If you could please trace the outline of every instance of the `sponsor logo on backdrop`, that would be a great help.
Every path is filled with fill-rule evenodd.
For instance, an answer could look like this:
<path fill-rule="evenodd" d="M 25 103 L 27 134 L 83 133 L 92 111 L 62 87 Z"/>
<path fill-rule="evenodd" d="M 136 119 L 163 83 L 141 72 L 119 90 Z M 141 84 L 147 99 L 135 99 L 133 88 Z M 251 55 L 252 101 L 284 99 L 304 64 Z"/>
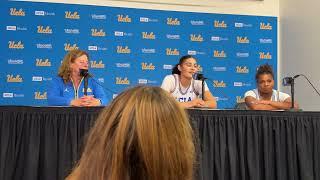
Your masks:
<path fill-rule="evenodd" d="M 226 37 L 212 36 L 211 37 L 211 41 L 218 41 L 216 42 L 221 41 L 228 41 L 228 38 Z"/>
<path fill-rule="evenodd" d="M 98 29 L 100 30 L 96 29 L 91 29 L 91 36 L 98 37 L 102 37 L 106 36 L 106 34 L 103 29 Z"/>
<path fill-rule="evenodd" d="M 156 53 L 156 49 L 151 49 L 143 48 L 142 47 L 141 52 L 145 54 L 149 54 Z"/>
<path fill-rule="evenodd" d="M 52 49 L 52 44 L 43 44 L 37 43 L 39 44 L 36 44 L 37 49 Z"/>
<path fill-rule="evenodd" d="M 80 19 L 80 13 L 79 15 L 77 11 L 73 12 L 69 11 L 65 11 L 65 18 L 68 19 Z"/>
<path fill-rule="evenodd" d="M 222 50 L 223 51 L 215 50 L 214 49 L 213 56 L 213 57 L 218 58 L 226 58 L 227 56 L 227 54 Z"/>
<path fill-rule="evenodd" d="M 249 70 L 247 66 L 236 66 L 236 73 L 246 74 L 249 73 Z"/>
<path fill-rule="evenodd" d="M 128 78 L 127 77 L 123 78 L 119 77 L 116 77 L 116 84 L 130 85 L 130 82 Z"/>
<path fill-rule="evenodd" d="M 198 65 L 198 72 L 203 72 L 203 69 L 201 65 Z"/>
<path fill-rule="evenodd" d="M 234 22 L 236 23 L 234 24 L 236 28 L 243 28 L 248 27 L 252 27 L 252 24 L 247 24 L 238 22 Z"/>
<path fill-rule="evenodd" d="M 259 52 L 259 59 L 272 59 L 272 54 L 271 56 L 270 52 L 264 53 L 266 52 Z"/>
<path fill-rule="evenodd" d="M 226 97 L 220 97 L 216 96 L 215 99 L 216 97 L 216 101 L 228 101 L 230 99 Z"/>
<path fill-rule="evenodd" d="M 158 81 L 154 81 L 146 79 L 138 79 L 138 84 L 156 84 L 157 82 Z"/>
<path fill-rule="evenodd" d="M 104 78 L 97 78 L 98 82 L 103 83 L 105 82 Z"/>
<path fill-rule="evenodd" d="M 6 30 L 11 31 L 16 31 L 17 29 L 17 27 L 15 26 L 6 26 Z"/>
<path fill-rule="evenodd" d="M 177 18 L 167 18 L 167 25 L 178 26 L 181 24 L 179 19 Z"/>
<path fill-rule="evenodd" d="M 44 59 L 36 58 L 36 64 L 34 64 L 38 67 L 50 67 L 51 65 L 51 63 L 49 59 Z"/>
<path fill-rule="evenodd" d="M 245 102 L 245 98 L 240 96 L 236 96 L 236 101 L 237 103 L 241 103 Z"/>
<path fill-rule="evenodd" d="M 99 60 L 97 64 L 97 61 L 90 61 L 91 65 L 90 63 L 91 67 L 92 68 L 97 68 L 98 69 L 105 68 L 105 65 L 101 59 L 100 62 Z"/>
<path fill-rule="evenodd" d="M 117 53 L 120 54 L 130 54 L 131 53 L 131 49 L 127 46 L 123 47 L 124 46 L 117 46 Z"/>
<path fill-rule="evenodd" d="M 55 16 L 55 13 L 53 12 L 48 12 L 40 10 L 36 10 L 38 11 L 34 11 L 34 15 L 39 16 Z"/>
<path fill-rule="evenodd" d="M 237 36 L 237 43 L 242 43 L 240 44 L 246 43 L 250 43 L 250 39 L 249 41 L 248 37 Z"/>
<path fill-rule="evenodd" d="M 42 93 L 38 91 L 36 92 L 34 92 L 34 99 L 39 100 L 46 100 L 47 98 L 47 92 L 44 92 Z"/>
<path fill-rule="evenodd" d="M 170 70 L 173 68 L 173 65 L 169 65 L 165 64 L 163 65 L 163 69 Z"/>
<path fill-rule="evenodd" d="M 140 22 L 146 23 L 151 22 L 158 22 L 158 19 L 154 19 L 146 17 L 140 17 Z"/>
<path fill-rule="evenodd" d="M 15 8 L 10 8 L 10 15 L 13 16 L 25 16 L 26 15 L 25 11 L 21 8 L 18 10 Z"/>
<path fill-rule="evenodd" d="M 38 76 L 33 76 L 32 79 L 32 81 L 34 81 L 40 82 L 44 79 L 42 77 Z"/>
<path fill-rule="evenodd" d="M 236 56 L 240 58 L 244 58 L 249 57 L 249 53 L 247 52 L 238 52 L 237 51 Z"/>
<path fill-rule="evenodd" d="M 115 63 L 117 68 L 130 68 L 130 63 Z"/>
<path fill-rule="evenodd" d="M 44 26 L 37 26 L 37 33 L 46 34 L 52 34 L 53 32 L 51 28 L 49 27 L 51 26 L 46 26 L 44 29 Z"/>
<path fill-rule="evenodd" d="M 8 48 L 11 49 L 15 49 L 19 50 L 24 49 L 24 43 L 23 45 L 22 41 L 17 41 L 19 42 L 13 41 L 8 41 Z"/>
<path fill-rule="evenodd" d="M 80 33 L 79 29 L 64 29 L 64 32 L 67 34 L 79 34 Z"/>
<path fill-rule="evenodd" d="M 43 79 L 43 81 L 51 81 L 52 79 L 52 77 L 42 77 Z"/>
<path fill-rule="evenodd" d="M 166 55 L 173 56 L 179 56 L 180 54 L 179 50 L 175 48 L 174 49 L 170 48 L 166 48 Z"/>
<path fill-rule="evenodd" d="M 223 81 L 213 80 L 213 86 L 217 88 L 225 88 L 227 86 L 225 82 L 222 80 Z"/>
<path fill-rule="evenodd" d="M 105 47 L 97 47 L 99 46 L 90 45 L 89 47 L 88 45 L 88 50 L 91 51 L 105 51 L 108 49 Z"/>
<path fill-rule="evenodd" d="M 146 32 L 142 32 L 142 39 L 156 39 L 156 37 L 154 33 L 155 32 L 148 32 L 150 33 Z"/>
<path fill-rule="evenodd" d="M 214 23 L 214 27 L 217 28 L 227 28 L 227 23 L 226 25 L 225 21 L 221 21 L 215 20 Z"/>
<path fill-rule="evenodd" d="M 145 63 L 141 63 L 141 66 L 142 70 L 155 70 L 155 65 L 154 67 L 153 63 L 147 63 L 143 62 Z"/>
<path fill-rule="evenodd" d="M 166 38 L 168 39 L 179 40 L 180 39 L 180 35 L 174 34 L 166 34 Z"/>
<path fill-rule="evenodd" d="M 205 52 L 202 52 L 194 50 L 188 50 L 187 53 L 189 55 L 205 55 Z"/>
<path fill-rule="evenodd" d="M 132 20 L 128 15 L 124 15 L 120 14 L 121 15 L 117 15 L 117 21 L 120 22 L 127 23 L 131 23 L 132 21 Z"/>
<path fill-rule="evenodd" d="M 204 40 L 202 36 L 200 35 L 202 34 L 195 35 L 197 34 L 190 34 L 190 41 L 199 42 L 203 42 Z"/>
<path fill-rule="evenodd" d="M 204 21 L 200 20 L 191 20 L 190 23 L 191 25 L 196 26 L 200 26 L 205 25 Z"/>
<path fill-rule="evenodd" d="M 263 30 L 272 30 L 272 27 L 270 23 L 260 23 L 260 29 Z"/>
<path fill-rule="evenodd" d="M 14 83 L 19 83 L 23 82 L 23 79 L 19 74 L 15 76 L 11 74 L 9 75 L 8 73 L 7 78 L 7 82 L 8 82 L 12 83 L 10 82 Z"/>
<path fill-rule="evenodd" d="M 225 67 L 213 67 L 213 71 L 218 72 L 223 72 L 227 70 L 227 68 Z"/>
<path fill-rule="evenodd" d="M 65 43 L 64 46 L 64 50 L 67 51 L 76 50 L 80 48 L 76 45 L 78 44 L 76 44 L 71 45 L 70 43 Z"/>
<path fill-rule="evenodd" d="M 128 32 L 130 33 L 119 31 L 114 31 L 114 36 L 133 36 L 133 33 L 132 33 Z"/>
<path fill-rule="evenodd" d="M 251 84 L 250 83 L 238 82 L 234 82 L 234 87 L 240 87 L 247 86 L 251 86 Z"/>
<path fill-rule="evenodd" d="M 24 64 L 24 61 L 21 59 L 8 59 L 8 64 L 10 64 L 19 65 Z"/>
<path fill-rule="evenodd" d="M 3 93 L 3 98 L 13 98 L 14 94 L 12 93 L 7 92 Z"/>
<path fill-rule="evenodd" d="M 91 14 L 91 18 L 97 20 L 105 20 L 106 19 L 106 15 L 102 14 L 101 15 L 99 14 Z"/>
<path fill-rule="evenodd" d="M 259 41 L 261 44 L 271 44 L 272 43 L 272 39 L 270 39 L 260 38 Z"/>

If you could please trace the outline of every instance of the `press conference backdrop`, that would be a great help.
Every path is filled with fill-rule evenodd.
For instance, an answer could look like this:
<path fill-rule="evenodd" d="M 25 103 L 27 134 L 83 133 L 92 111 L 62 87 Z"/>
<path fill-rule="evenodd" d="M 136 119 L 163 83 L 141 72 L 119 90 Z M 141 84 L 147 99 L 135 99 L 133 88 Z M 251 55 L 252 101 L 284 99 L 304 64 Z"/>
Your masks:
<path fill-rule="evenodd" d="M 26 105 L 43 106 L 47 105 L 47 85 L 56 74 L 64 55 L 72 49 L 79 49 L 86 50 L 90 56 L 90 71 L 104 88 L 110 99 L 126 88 L 137 84 L 160 86 L 164 76 L 171 73 L 171 69 L 178 61 L 181 56 L 189 54 L 194 56 L 200 65 L 200 71 L 208 78 L 207 82 L 212 94 L 218 98 L 218 108 L 231 108 L 238 102 L 243 101 L 244 92 L 256 86 L 254 78 L 256 69 L 259 65 L 267 63 L 273 66 L 275 72 L 277 72 L 277 17 L 271 17 L 235 15 L 200 13 L 165 11 L 81 5 L 46 3 L 3 1 L 1 5 L 2 18 L 0 19 L 1 29 L 0 49 L 1 67 L 0 75 L 1 81 L 1 98 L 0 105 Z"/>

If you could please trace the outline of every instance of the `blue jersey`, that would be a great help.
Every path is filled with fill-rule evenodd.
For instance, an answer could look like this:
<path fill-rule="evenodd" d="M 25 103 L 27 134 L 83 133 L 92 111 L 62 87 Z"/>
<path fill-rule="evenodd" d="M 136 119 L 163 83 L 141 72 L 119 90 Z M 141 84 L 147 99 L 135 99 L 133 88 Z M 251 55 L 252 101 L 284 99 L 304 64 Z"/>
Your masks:
<path fill-rule="evenodd" d="M 77 90 L 72 81 L 65 83 L 61 77 L 58 76 L 53 78 L 48 88 L 48 105 L 51 106 L 69 106 L 71 101 L 75 99 L 81 98 L 84 94 L 84 78 L 82 78 L 78 88 Z M 88 96 L 92 95 L 95 98 L 100 100 L 101 104 L 102 105 L 106 105 L 108 102 L 106 95 L 103 89 L 94 79 L 90 78 L 88 78 L 88 83 L 87 94 Z"/>

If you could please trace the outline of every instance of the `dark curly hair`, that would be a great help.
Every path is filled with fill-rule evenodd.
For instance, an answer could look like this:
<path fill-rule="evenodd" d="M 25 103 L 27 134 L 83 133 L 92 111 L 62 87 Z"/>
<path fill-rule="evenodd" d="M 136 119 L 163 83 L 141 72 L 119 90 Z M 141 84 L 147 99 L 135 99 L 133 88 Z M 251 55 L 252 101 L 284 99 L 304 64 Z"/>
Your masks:
<path fill-rule="evenodd" d="M 269 64 L 265 64 L 260 66 L 257 68 L 256 76 L 255 76 L 257 83 L 259 79 L 260 74 L 261 75 L 266 74 L 270 74 L 274 80 L 274 73 L 272 68 Z"/>

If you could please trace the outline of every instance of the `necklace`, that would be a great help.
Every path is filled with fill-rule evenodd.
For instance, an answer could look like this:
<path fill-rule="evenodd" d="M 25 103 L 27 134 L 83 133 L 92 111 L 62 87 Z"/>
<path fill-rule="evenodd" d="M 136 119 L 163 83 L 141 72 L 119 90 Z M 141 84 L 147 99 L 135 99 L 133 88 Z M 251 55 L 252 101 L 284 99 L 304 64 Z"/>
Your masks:
<path fill-rule="evenodd" d="M 179 90 L 182 95 L 188 94 L 186 93 L 188 92 L 190 87 L 192 83 L 192 80 L 191 82 L 185 91 L 185 92 L 182 91 L 181 86 L 182 86 L 180 80 L 179 83 Z"/>

